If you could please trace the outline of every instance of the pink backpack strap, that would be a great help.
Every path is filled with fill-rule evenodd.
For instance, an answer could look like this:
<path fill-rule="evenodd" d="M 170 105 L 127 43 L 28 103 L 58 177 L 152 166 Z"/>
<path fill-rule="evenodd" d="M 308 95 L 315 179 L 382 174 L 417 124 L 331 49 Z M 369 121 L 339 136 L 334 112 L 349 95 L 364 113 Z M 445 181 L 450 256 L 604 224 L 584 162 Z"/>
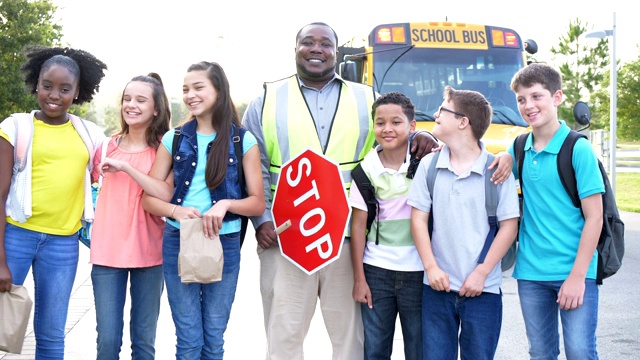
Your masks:
<path fill-rule="evenodd" d="M 69 114 L 71 123 L 82 139 L 86 146 L 89 154 L 89 170 L 91 171 L 93 165 L 93 161 L 95 150 L 95 146 L 92 140 L 91 135 L 86 125 L 82 119 L 72 114 Z"/>
<path fill-rule="evenodd" d="M 32 114 L 28 114 L 28 118 L 21 114 L 12 114 L 11 118 L 13 119 L 16 133 L 16 138 L 14 148 L 14 164 L 13 173 L 15 174 L 24 170 L 28 153 L 30 149 L 32 136 L 34 131 L 33 118 Z"/>

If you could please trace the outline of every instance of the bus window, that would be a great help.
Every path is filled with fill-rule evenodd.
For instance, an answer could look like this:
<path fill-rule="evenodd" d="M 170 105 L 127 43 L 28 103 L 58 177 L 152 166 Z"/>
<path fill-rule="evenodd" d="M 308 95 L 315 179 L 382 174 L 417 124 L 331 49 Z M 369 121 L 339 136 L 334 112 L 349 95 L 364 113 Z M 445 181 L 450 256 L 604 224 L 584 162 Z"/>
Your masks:
<path fill-rule="evenodd" d="M 419 129 L 430 130 L 433 126 L 433 115 L 442 101 L 444 86 L 449 85 L 455 88 L 479 91 L 491 102 L 494 111 L 491 126 L 487 134 L 487 148 L 491 151 L 503 149 L 519 133 L 529 131 L 528 125 L 519 114 L 515 97 L 509 86 L 512 76 L 526 64 L 523 43 L 515 31 L 504 28 L 460 23 L 437 22 L 382 24 L 377 26 L 370 32 L 366 46 L 359 60 L 365 81 L 380 93 L 399 91 L 409 96 L 416 107 L 416 118 Z"/>

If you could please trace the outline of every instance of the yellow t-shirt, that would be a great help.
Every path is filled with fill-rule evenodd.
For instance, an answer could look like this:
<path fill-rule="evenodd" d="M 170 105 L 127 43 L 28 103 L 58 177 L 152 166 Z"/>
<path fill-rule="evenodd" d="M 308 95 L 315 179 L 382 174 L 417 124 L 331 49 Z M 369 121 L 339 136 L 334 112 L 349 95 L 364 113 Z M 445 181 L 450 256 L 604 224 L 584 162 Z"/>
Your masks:
<path fill-rule="evenodd" d="M 32 169 L 32 215 L 26 222 L 21 224 L 8 217 L 6 222 L 31 230 L 56 235 L 70 235 L 79 230 L 81 226 L 80 220 L 84 209 L 84 180 L 85 170 L 90 157 L 86 146 L 70 121 L 62 125 L 52 126 L 34 118 L 34 135 L 31 149 L 33 162 Z"/>

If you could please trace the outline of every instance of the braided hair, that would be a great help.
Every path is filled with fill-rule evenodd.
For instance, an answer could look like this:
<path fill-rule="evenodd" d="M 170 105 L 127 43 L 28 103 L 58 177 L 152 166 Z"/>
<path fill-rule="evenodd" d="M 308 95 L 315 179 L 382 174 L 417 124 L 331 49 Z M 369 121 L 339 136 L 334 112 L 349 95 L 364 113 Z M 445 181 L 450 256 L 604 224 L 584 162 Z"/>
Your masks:
<path fill-rule="evenodd" d="M 23 51 L 28 60 L 20 69 L 24 73 L 27 93 L 36 94 L 37 85 L 40 74 L 55 65 L 59 65 L 64 67 L 70 71 L 78 80 L 78 97 L 72 102 L 75 104 L 81 104 L 85 102 L 90 102 L 95 94 L 99 91 L 99 84 L 105 75 L 104 71 L 108 66 L 91 54 L 85 51 L 69 48 L 53 47 L 53 48 L 35 45 L 27 45 Z"/>

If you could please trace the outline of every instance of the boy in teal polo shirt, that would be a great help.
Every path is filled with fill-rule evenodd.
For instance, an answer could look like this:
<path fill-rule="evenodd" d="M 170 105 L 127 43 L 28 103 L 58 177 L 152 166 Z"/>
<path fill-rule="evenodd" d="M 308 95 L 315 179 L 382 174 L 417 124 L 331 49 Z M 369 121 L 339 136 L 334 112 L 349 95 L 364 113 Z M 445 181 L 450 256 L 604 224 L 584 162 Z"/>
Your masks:
<path fill-rule="evenodd" d="M 515 92 L 520 113 L 533 130 L 526 143 L 522 174 L 518 174 L 517 165 L 513 169 L 514 173 L 522 178 L 523 214 L 519 235 L 519 247 L 513 276 L 518 280 L 518 289 L 529 345 L 529 352 L 532 359 L 557 359 L 559 351 L 558 311 L 562 322 L 566 359 L 597 359 L 596 336 L 598 309 L 598 288 L 595 281 L 597 260 L 596 248 L 602 224 L 602 196 L 604 186 L 591 144 L 585 139 L 578 140 L 573 151 L 573 162 L 582 209 L 576 208 L 562 185 L 557 169 L 557 155 L 570 130 L 563 120 L 558 120 L 557 109 L 563 98 L 561 74 L 547 64 L 534 63 L 520 70 L 513 78 L 511 88 Z M 514 152 L 512 145 L 509 151 L 513 156 Z"/>

